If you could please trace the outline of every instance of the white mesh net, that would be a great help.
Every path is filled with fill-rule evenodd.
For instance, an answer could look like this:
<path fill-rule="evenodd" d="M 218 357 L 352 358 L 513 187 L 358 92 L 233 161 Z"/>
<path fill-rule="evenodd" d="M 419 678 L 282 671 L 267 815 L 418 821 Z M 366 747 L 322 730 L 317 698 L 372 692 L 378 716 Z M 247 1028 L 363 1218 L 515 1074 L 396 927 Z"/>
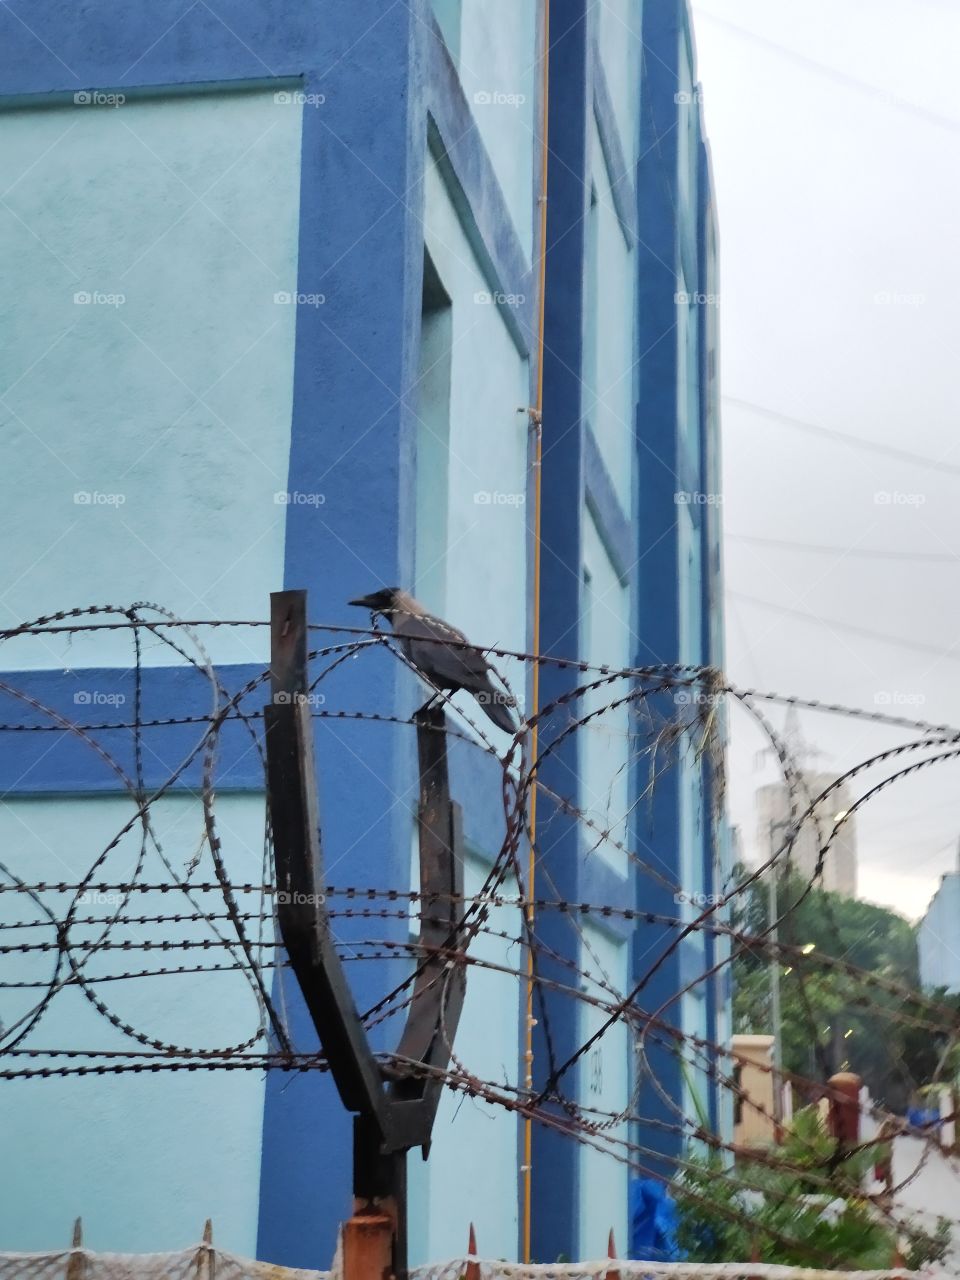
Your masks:
<path fill-rule="evenodd" d="M 242 1258 L 210 1246 L 200 1245 L 180 1252 L 145 1254 L 97 1253 L 82 1249 L 71 1249 L 47 1253 L 0 1253 L 0 1280 L 215 1280 L 330 1280 L 332 1272 L 288 1268 Z"/>
<path fill-rule="evenodd" d="M 342 1280 L 337 1259 L 331 1271 L 296 1269 L 245 1259 L 204 1244 L 180 1252 L 149 1254 L 96 1253 L 80 1248 L 47 1253 L 0 1253 L 0 1280 Z M 606 1280 L 607 1275 L 625 1280 L 641 1280 L 645 1277 L 668 1277 L 672 1280 L 912 1280 L 930 1280 L 933 1274 L 894 1269 L 878 1271 L 845 1271 L 817 1270 L 759 1263 L 698 1264 L 642 1262 L 604 1259 L 595 1262 L 535 1265 L 513 1264 L 498 1260 L 462 1258 L 413 1269 L 409 1280 Z"/>

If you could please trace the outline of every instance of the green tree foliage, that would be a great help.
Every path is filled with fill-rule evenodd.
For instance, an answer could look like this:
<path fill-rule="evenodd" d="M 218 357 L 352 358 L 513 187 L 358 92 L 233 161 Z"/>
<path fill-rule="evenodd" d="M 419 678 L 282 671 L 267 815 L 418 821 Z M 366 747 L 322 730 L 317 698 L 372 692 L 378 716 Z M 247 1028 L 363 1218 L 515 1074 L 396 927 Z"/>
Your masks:
<path fill-rule="evenodd" d="M 884 1269 L 891 1265 L 896 1242 L 894 1230 L 860 1192 L 875 1154 L 870 1149 L 839 1158 L 835 1141 L 827 1134 L 816 1107 L 799 1110 L 782 1146 L 771 1153 L 774 1159 L 738 1161 L 736 1170 L 727 1169 L 720 1154 L 692 1155 L 671 1187 L 679 1208 L 678 1242 L 688 1260 L 698 1262 L 741 1262 L 750 1260 L 799 1266 L 842 1269 Z M 941 1221 L 934 1233 L 909 1232 L 909 1262 L 914 1268 L 943 1257 L 949 1242 L 949 1225 Z"/>
<path fill-rule="evenodd" d="M 920 992 L 915 927 L 893 911 L 815 888 L 804 896 L 805 882 L 793 873 L 780 878 L 777 889 L 778 916 L 787 913 L 780 927 L 780 942 L 797 947 L 814 945 L 808 956 L 784 958 L 781 968 L 781 1020 L 784 1067 L 789 1071 L 819 1081 L 838 1070 L 849 1069 L 860 1074 L 873 1097 L 892 1110 L 903 1111 L 917 1088 L 935 1078 L 959 1017 L 951 1025 L 929 1008 L 930 998 L 960 1009 L 960 997 L 934 993 L 926 1000 Z M 737 1032 L 760 1033 L 771 1031 L 768 958 L 759 947 L 744 950 L 734 961 L 734 1027 Z M 762 934 L 768 924 L 768 892 L 765 880 L 754 884 L 739 898 L 733 926 L 747 933 Z M 887 991 L 827 962 L 831 956 L 899 986 L 901 993 Z M 916 1019 L 935 1026 L 917 1026 Z"/>

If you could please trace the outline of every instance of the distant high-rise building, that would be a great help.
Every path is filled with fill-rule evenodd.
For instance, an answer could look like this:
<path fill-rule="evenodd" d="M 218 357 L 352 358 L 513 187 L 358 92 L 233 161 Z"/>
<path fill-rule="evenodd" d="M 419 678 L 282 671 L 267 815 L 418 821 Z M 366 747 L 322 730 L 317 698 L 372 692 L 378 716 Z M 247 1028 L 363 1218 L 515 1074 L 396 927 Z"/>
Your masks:
<path fill-rule="evenodd" d="M 856 818 L 849 816 L 829 839 L 839 819 L 847 814 L 851 806 L 850 793 L 845 785 L 835 789 L 806 816 L 790 851 L 791 868 L 804 879 L 812 879 L 817 872 L 820 850 L 830 841 L 824 857 L 819 887 L 853 898 L 857 892 Z M 763 786 L 756 792 L 757 826 L 757 846 L 764 862 L 780 848 L 791 826 L 802 818 L 812 803 L 836 782 L 836 775 L 804 769 L 802 764 L 825 754 L 804 740 L 796 705 L 789 705 L 780 739 L 802 782 L 791 805 L 791 794 L 784 782 Z"/>
<path fill-rule="evenodd" d="M 792 819 L 790 794 L 785 784 L 779 783 L 763 786 L 755 793 L 758 823 L 757 842 L 765 861 L 781 846 L 792 823 L 800 818 L 809 805 L 835 781 L 835 774 L 801 771 L 801 776 L 809 797 L 801 790 L 797 797 L 797 810 Z M 820 850 L 826 843 L 840 816 L 846 813 L 851 803 L 850 793 L 844 784 L 833 791 L 804 821 L 791 849 L 790 866 L 804 879 L 811 879 L 816 871 Z M 819 887 L 853 898 L 857 892 L 856 818 L 848 817 L 833 836 L 825 855 Z"/>

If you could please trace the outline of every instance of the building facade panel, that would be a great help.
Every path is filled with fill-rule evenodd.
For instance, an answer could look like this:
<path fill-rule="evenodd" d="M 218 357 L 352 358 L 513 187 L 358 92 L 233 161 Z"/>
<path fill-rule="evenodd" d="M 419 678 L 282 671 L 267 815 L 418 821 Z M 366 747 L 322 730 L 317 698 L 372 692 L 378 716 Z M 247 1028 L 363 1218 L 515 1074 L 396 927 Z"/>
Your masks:
<path fill-rule="evenodd" d="M 408 587 L 481 644 L 528 650 L 538 609 L 542 651 L 601 665 L 719 660 L 719 522 L 677 492 L 717 492 L 716 336 L 698 303 L 676 299 L 713 279 L 712 190 L 703 177 L 702 123 L 686 4 L 552 3 L 549 102 L 540 100 L 545 6 L 524 0 L 419 0 L 411 6 L 237 1 L 228 27 L 205 5 L 133 5 L 80 27 L 60 0 L 46 0 L 1 62 L 6 93 L 39 95 L 45 111 L 11 100 L 4 146 L 17 173 L 72 128 L 43 226 L 49 247 L 108 277 L 129 271 L 129 304 L 77 304 L 78 321 L 57 337 L 62 267 L 24 240 L 16 303 L 30 341 L 9 346 L 15 426 L 9 529 L 19 569 L 42 553 L 29 590 L 13 582 L 5 602 L 16 619 L 101 598 L 104 580 L 122 603 L 148 595 L 182 613 L 263 618 L 270 589 L 307 587 L 314 622 L 358 624 L 346 601 L 381 584 Z M 192 1074 L 158 1086 L 151 1076 L 72 1082 L 41 1124 L 36 1092 L 22 1109 L 43 1135 L 30 1160 L 57 1169 L 49 1205 L 27 1211 L 19 1186 L 7 1198 L 23 1248 L 44 1248 L 81 1211 L 95 1247 L 165 1248 L 195 1236 L 207 1204 L 224 1247 L 293 1265 L 327 1267 L 349 1201 L 350 1127 L 328 1077 L 271 1073 Z M 703 766 L 678 757 L 642 806 L 648 778 L 625 707 L 570 735 L 544 768 L 544 781 L 587 811 L 592 827 L 543 795 L 537 849 L 543 894 L 675 915 L 684 884 L 712 893 L 723 860 Z M 614 1116 L 605 1141 L 617 1149 L 628 1136 L 669 1177 L 692 1109 L 720 1113 L 704 1077 L 683 1077 L 676 1049 L 684 1032 L 720 1040 L 728 997 L 718 988 L 671 1006 L 669 996 L 707 964 L 702 943 L 683 947 L 644 988 L 642 1008 L 666 1010 L 640 1061 L 635 1036 L 621 1020 L 563 1074 L 565 1095 Z M 472 1218 L 485 1253 L 512 1258 L 524 1250 L 525 1134 L 513 1114 L 450 1093 L 443 1100 L 430 1162 L 410 1161 L 414 1261 L 461 1253 Z M 316 720 L 322 827 L 330 874 L 360 888 L 415 887 L 416 754 L 403 726 Z M 600 1254 L 610 1225 L 626 1245 L 628 1166 L 572 1140 L 561 1126 L 533 1127 L 531 1253 L 539 1260 Z M 477 1076 L 519 1088 L 526 1042 L 518 981 L 497 969 L 522 967 L 516 907 L 497 910 L 477 943 L 457 1052 Z M 548 910 L 537 919 L 544 976 L 569 985 L 571 968 L 591 971 L 582 994 L 628 994 L 672 933 L 611 918 L 601 930 Z M 66 827 L 87 845 L 124 798 L 68 752 L 0 760 L 14 795 L 42 794 L 26 824 L 43 862 Z M 459 740 L 449 746 L 454 793 L 464 808 L 468 893 L 479 888 L 503 836 L 498 766 Z M 262 779 L 243 739 L 224 733 L 221 764 L 230 794 L 217 797 L 233 874 L 246 880 L 262 874 Z M 81 537 L 45 551 L 40 518 L 21 493 L 63 498 L 40 458 L 48 446 L 103 492 L 119 470 L 131 500 L 90 506 Z M 331 679 L 337 704 L 404 719 L 425 697 L 413 676 L 382 653 L 366 653 Z M 604 1022 L 597 1005 L 549 992 L 534 1034 L 534 1088 Z M 188 984 L 175 1010 L 141 978 L 129 995 L 164 1028 L 176 1012 L 196 1035 L 246 1025 L 240 996 L 225 993 L 213 1018 Z M 45 699 L 67 708 L 78 678 L 130 661 L 118 645 L 67 653 L 57 641 L 36 676 Z M 533 600 L 534 417 L 538 382 L 537 265 L 546 254 L 540 601 Z M 108 1118 L 135 1111 L 138 1171 L 129 1176 L 124 1144 L 108 1126 L 75 1128 L 55 1151 L 58 1107 Z M 155 649 L 144 697 L 170 714 L 195 713 L 196 695 Z M 213 655 L 235 688 L 265 661 L 263 643 L 227 630 Z M 170 849 L 186 863 L 195 832 L 197 771 L 169 803 Z M 409 970 L 401 958 L 350 968 L 357 1005 L 367 1009 Z M 299 1048 L 316 1039 L 294 984 L 277 972 L 272 989 Z M 130 90 L 123 111 L 73 107 L 64 96 L 89 83 Z M 540 705 L 577 687 L 580 672 L 543 667 Z M 82 1139 L 92 1205 L 69 1203 Z M 540 190 L 540 112 L 550 119 L 548 192 Z M 145 767 L 161 776 L 183 740 L 174 735 Z M 204 1146 L 174 1178 L 181 1131 Z M 502 663 L 525 704 L 529 667 Z M 372 1033 L 378 1050 L 396 1043 L 396 1018 Z M 409 940 L 409 920 L 385 923 L 388 942 Z M 364 937 L 362 921 L 343 921 L 345 944 Z M 23 823 L 25 799 L 15 799 L 2 820 Z M 129 537 L 108 521 L 137 514 Z M 10 199 L 30 198 L 27 173 Z M 146 1204 L 151 1176 L 165 1189 Z M 546 242 L 537 225 L 548 196 Z"/>

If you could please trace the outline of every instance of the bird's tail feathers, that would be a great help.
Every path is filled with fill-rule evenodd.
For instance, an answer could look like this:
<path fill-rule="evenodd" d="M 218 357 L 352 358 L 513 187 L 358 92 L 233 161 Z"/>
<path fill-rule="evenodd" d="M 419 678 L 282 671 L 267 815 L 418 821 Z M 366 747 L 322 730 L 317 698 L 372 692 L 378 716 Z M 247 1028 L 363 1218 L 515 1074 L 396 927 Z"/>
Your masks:
<path fill-rule="evenodd" d="M 497 727 L 512 735 L 516 733 L 517 727 L 511 709 L 516 707 L 516 699 L 509 694 L 495 689 L 492 685 L 485 689 L 475 691 L 474 695 L 477 701 L 487 716 Z"/>

